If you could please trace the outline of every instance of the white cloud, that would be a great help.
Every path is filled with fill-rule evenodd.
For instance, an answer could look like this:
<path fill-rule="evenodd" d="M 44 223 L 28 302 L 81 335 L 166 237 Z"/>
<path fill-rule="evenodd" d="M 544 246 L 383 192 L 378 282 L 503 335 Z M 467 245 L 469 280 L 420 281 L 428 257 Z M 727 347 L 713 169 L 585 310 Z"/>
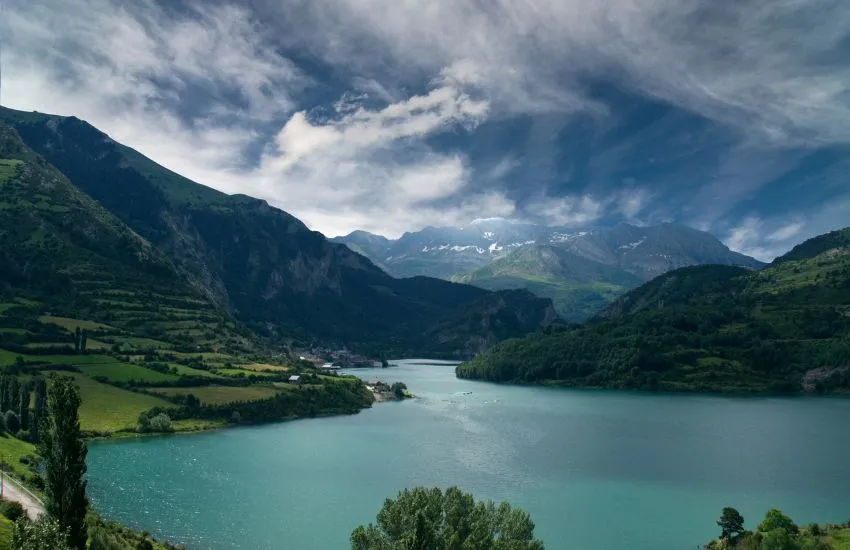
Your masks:
<path fill-rule="evenodd" d="M 406 100 L 391 104 L 380 110 L 375 111 L 353 107 L 348 103 L 344 104 L 344 113 L 340 118 L 318 123 L 309 122 L 306 112 L 296 112 L 280 131 L 276 139 L 277 151 L 265 160 L 270 164 L 275 163 L 279 169 L 287 169 L 305 158 L 322 155 L 340 155 L 351 158 L 362 152 L 370 152 L 397 141 L 409 138 L 421 138 L 455 124 L 471 127 L 476 126 L 487 114 L 489 107 L 487 102 L 474 100 L 461 91 L 449 85 L 431 90 L 427 95 L 414 96 Z"/>
<path fill-rule="evenodd" d="M 405 230 L 435 222 L 456 223 L 484 215 L 511 215 L 515 209 L 513 203 L 498 193 L 466 193 L 471 174 L 464 157 L 456 153 L 437 153 L 422 142 L 423 138 L 459 127 L 472 129 L 486 117 L 489 107 L 486 101 L 473 99 L 461 90 L 446 82 L 422 95 L 416 95 L 375 110 L 347 105 L 342 112 L 327 120 L 312 122 L 304 111 L 295 113 L 277 135 L 274 148 L 267 152 L 254 176 L 259 183 L 258 192 L 274 201 L 276 197 L 285 197 L 284 207 L 330 235 L 345 233 L 355 227 L 398 236 Z"/>
<path fill-rule="evenodd" d="M 497 0 L 444 0 L 388 2 L 384 0 L 287 0 L 249 3 L 225 3 L 98 0 L 12 0 L 6 4 L 4 105 L 79 116 L 171 169 L 221 190 L 259 195 L 331 235 L 358 227 L 394 234 L 428 224 L 464 222 L 474 217 L 534 213 L 557 223 L 588 224 L 614 212 L 630 220 L 681 218 L 705 228 L 722 226 L 728 215 L 801 161 L 802 153 L 786 154 L 788 146 L 850 143 L 850 68 L 840 50 L 850 34 L 850 4 L 835 1 L 709 2 L 702 0 Z M 658 186 L 643 180 L 618 194 L 607 183 L 622 181 L 621 162 L 641 169 L 633 141 L 612 146 L 611 156 L 592 147 L 590 182 L 585 189 L 570 188 L 566 197 L 540 199 L 540 189 L 568 179 L 556 171 L 558 152 L 553 140 L 563 122 L 578 114 L 591 116 L 588 144 L 621 124 L 620 113 L 607 110 L 604 90 L 586 84 L 602 82 L 672 104 L 736 130 L 706 171 L 680 172 Z M 463 151 L 434 150 L 428 140 L 441 132 L 476 129 L 482 122 L 527 115 L 546 130 L 540 142 L 529 136 L 525 158 L 515 149 L 491 166 L 473 164 Z M 333 116 L 323 119 L 298 103 L 315 90 L 327 101 L 329 85 L 317 84 L 280 53 L 295 50 L 350 93 L 334 92 Z M 795 222 L 765 219 L 765 242 L 776 248 L 813 230 L 814 220 L 793 232 Z M 686 136 L 674 125 L 649 124 L 639 141 L 663 140 L 673 131 L 698 150 L 700 136 Z M 539 199 L 516 204 L 502 188 L 536 185 L 525 194 Z M 520 162 L 541 165 L 548 178 L 521 180 Z M 669 184 L 685 190 L 678 202 L 659 212 Z M 687 165 L 688 146 L 668 156 Z M 743 247 L 765 247 L 740 235 Z M 249 165 L 263 149 L 261 166 Z"/>
<path fill-rule="evenodd" d="M 592 222 L 603 216 L 605 205 L 611 201 L 599 201 L 590 196 L 545 197 L 541 197 L 526 205 L 526 211 L 534 214 L 550 225 L 567 226 L 581 226 Z"/>
<path fill-rule="evenodd" d="M 799 234 L 806 224 L 800 221 L 796 221 L 780 227 L 767 235 L 766 239 L 769 241 L 779 241 L 781 242 L 786 241 Z"/>
<path fill-rule="evenodd" d="M 301 89 L 309 80 L 286 59 L 274 53 L 267 34 L 244 8 L 222 5 L 210 6 L 198 5 L 182 15 L 164 11 L 160 3 L 148 0 L 126 4 L 108 0 L 14 1 L 6 7 L 8 46 L 4 52 L 3 104 L 13 108 L 79 116 L 169 168 L 212 185 L 227 176 L 226 171 L 244 164 L 242 152 L 259 138 L 255 125 L 292 110 L 292 91 Z"/>
<path fill-rule="evenodd" d="M 618 198 L 618 210 L 627 220 L 636 220 L 638 216 L 647 206 L 652 197 L 652 193 L 648 190 L 643 188 L 631 189 L 623 189 Z"/>
<path fill-rule="evenodd" d="M 749 255 L 763 261 L 768 262 L 788 251 L 799 241 L 799 237 L 806 224 L 801 221 L 790 222 L 780 219 L 773 219 L 765 220 L 756 216 L 748 216 L 730 230 L 725 240 L 730 249 Z M 817 234 L 817 230 L 806 235 L 809 237 Z M 831 226 L 821 231 L 833 229 L 839 226 Z M 826 214 L 827 210 L 822 211 Z"/>
<path fill-rule="evenodd" d="M 472 0 L 440 0 L 396 2 L 381 0 L 295 0 L 276 4 L 283 23 L 297 13 L 299 28 L 287 37 L 292 43 L 305 45 L 331 63 L 350 65 L 365 73 L 394 63 L 400 78 L 420 70 L 430 74 L 442 70 L 445 76 L 483 88 L 502 109 L 527 112 L 603 109 L 580 85 L 590 76 L 614 76 L 636 89 L 733 127 L 760 140 L 777 143 L 850 143 L 850 101 L 850 66 L 843 61 L 850 24 L 850 6 L 845 2 L 784 0 L 765 2 L 706 2 L 702 0 L 494 0 L 485 4 Z M 363 49 L 351 48 L 351 44 L 364 44 Z"/>
<path fill-rule="evenodd" d="M 108 0 L 71 0 L 56 6 L 54 2 L 17 3 L 9 8 L 10 26 L 15 29 L 3 90 L 5 103 L 11 107 L 77 115 L 169 168 L 195 180 L 230 193 L 246 193 L 262 198 L 300 217 L 311 226 L 332 235 L 360 227 L 391 234 L 431 223 L 461 223 L 481 215 L 513 215 L 515 204 L 496 191 L 461 195 L 472 174 L 463 155 L 436 152 L 422 142 L 435 133 L 461 128 L 472 129 L 489 115 L 489 102 L 466 94 L 456 81 L 440 77 L 426 94 L 408 94 L 377 110 L 359 105 L 369 95 L 385 100 L 396 96 L 374 80 L 358 79 L 359 94 L 344 94 L 336 104 L 333 118 L 318 121 L 302 110 L 291 114 L 266 150 L 258 167 L 244 167 L 244 152 L 264 138 L 257 126 L 293 110 L 292 95 L 310 81 L 286 59 L 277 54 L 268 32 L 244 9 L 228 5 L 196 6 L 184 15 L 167 12 L 152 0 L 126 5 Z M 205 106 L 191 104 L 198 93 L 212 95 Z"/>

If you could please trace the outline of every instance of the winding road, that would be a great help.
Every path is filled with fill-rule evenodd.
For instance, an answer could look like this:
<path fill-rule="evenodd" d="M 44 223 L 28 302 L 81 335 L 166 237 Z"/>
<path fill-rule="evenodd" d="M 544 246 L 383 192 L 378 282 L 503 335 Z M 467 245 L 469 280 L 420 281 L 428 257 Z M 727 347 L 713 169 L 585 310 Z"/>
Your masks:
<path fill-rule="evenodd" d="M 31 520 L 36 520 L 38 516 L 44 513 L 44 509 L 43 505 L 39 499 L 16 480 L 12 478 L 7 474 L 3 472 L 2 477 L 2 497 L 7 500 L 19 502 L 23 506 Z"/>

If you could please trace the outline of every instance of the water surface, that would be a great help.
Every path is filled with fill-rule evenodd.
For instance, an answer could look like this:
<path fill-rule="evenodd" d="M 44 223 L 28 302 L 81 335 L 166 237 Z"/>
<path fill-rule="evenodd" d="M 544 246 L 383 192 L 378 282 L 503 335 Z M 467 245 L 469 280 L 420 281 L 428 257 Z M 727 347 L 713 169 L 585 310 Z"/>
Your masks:
<path fill-rule="evenodd" d="M 481 498 L 506 499 L 530 512 L 548 549 L 598 549 L 665 550 L 692 549 L 718 534 L 714 522 L 723 506 L 736 506 L 753 528 L 769 506 L 782 508 L 799 523 L 846 521 L 850 516 L 850 400 L 822 398 L 740 398 L 567 390 L 505 386 L 455 379 L 452 367 L 404 361 L 396 368 L 355 371 L 361 378 L 405 382 L 419 398 L 399 403 L 382 403 L 353 416 L 314 419 L 201 434 L 96 443 L 89 448 L 89 491 L 94 507 L 108 517 L 195 549 L 264 548 L 345 549 L 352 528 L 373 520 L 384 499 L 407 486 L 457 485 Z"/>

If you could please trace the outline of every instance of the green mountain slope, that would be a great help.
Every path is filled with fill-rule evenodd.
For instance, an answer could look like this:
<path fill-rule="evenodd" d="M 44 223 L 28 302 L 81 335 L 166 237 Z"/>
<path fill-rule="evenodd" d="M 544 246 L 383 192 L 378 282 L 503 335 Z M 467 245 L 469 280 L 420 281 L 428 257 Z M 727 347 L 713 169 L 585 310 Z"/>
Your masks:
<path fill-rule="evenodd" d="M 759 272 L 724 266 L 687 267 L 664 275 L 618 299 L 596 319 L 580 328 L 555 328 L 523 339 L 506 341 L 458 368 L 458 376 L 500 381 L 550 383 L 577 386 L 712 391 L 849 391 L 850 381 L 850 228 L 811 240 Z"/>
<path fill-rule="evenodd" d="M 177 268 L 167 257 L 68 181 L 62 174 L 25 146 L 12 128 L 0 124 L 0 213 L 0 292 L 7 309 L 16 309 L 19 320 L 46 312 L 72 317 L 93 318 L 121 329 L 131 329 L 135 335 L 163 339 L 192 349 L 211 340 L 240 347 L 247 344 L 234 333 L 236 327 L 229 317 L 183 280 Z"/>
<path fill-rule="evenodd" d="M 475 271 L 451 278 L 457 282 L 466 283 L 492 290 L 511 289 L 525 289 L 539 296 L 552 299 L 557 312 L 565 320 L 579 322 L 598 312 L 617 297 L 641 283 L 641 279 L 624 270 L 581 257 L 563 248 L 550 245 L 532 245 L 521 247 Z"/>
<path fill-rule="evenodd" d="M 425 336 L 467 309 L 481 307 L 481 319 L 494 320 L 487 314 L 493 298 L 486 290 L 422 277 L 402 280 L 393 279 L 363 257 L 343 245 L 332 243 L 293 217 L 263 201 L 240 195 L 230 196 L 195 183 L 161 167 L 80 120 L 0 109 L 0 119 L 12 124 L 26 143 L 68 177 L 72 183 L 141 236 L 178 268 L 182 279 L 209 301 L 215 303 L 260 335 L 280 339 L 311 339 L 348 344 L 359 348 L 449 354 L 481 349 L 472 343 L 490 341 L 495 328 L 484 322 L 455 335 L 455 339 L 438 344 Z M 516 336 L 535 330 L 552 318 L 550 302 L 525 293 L 525 308 L 516 309 L 503 299 L 503 315 L 514 317 L 516 330 L 506 335 Z M 526 313 L 528 307 L 538 312 L 533 320 Z"/>

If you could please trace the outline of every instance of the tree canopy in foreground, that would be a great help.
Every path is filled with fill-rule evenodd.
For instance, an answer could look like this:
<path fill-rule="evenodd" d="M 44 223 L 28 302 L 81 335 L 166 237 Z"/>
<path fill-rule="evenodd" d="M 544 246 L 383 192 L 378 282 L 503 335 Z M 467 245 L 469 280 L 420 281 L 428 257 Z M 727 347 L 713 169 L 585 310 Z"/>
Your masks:
<path fill-rule="evenodd" d="M 511 507 L 506 501 L 496 506 L 492 501 L 476 502 L 472 495 L 465 493 L 456 487 L 451 487 L 444 492 L 438 488 L 418 487 L 401 491 L 396 499 L 387 499 L 377 515 L 377 524 L 356 527 L 351 536 L 351 550 L 543 550 L 544 544 L 533 537 L 534 524 L 529 515 L 520 509 Z"/>

